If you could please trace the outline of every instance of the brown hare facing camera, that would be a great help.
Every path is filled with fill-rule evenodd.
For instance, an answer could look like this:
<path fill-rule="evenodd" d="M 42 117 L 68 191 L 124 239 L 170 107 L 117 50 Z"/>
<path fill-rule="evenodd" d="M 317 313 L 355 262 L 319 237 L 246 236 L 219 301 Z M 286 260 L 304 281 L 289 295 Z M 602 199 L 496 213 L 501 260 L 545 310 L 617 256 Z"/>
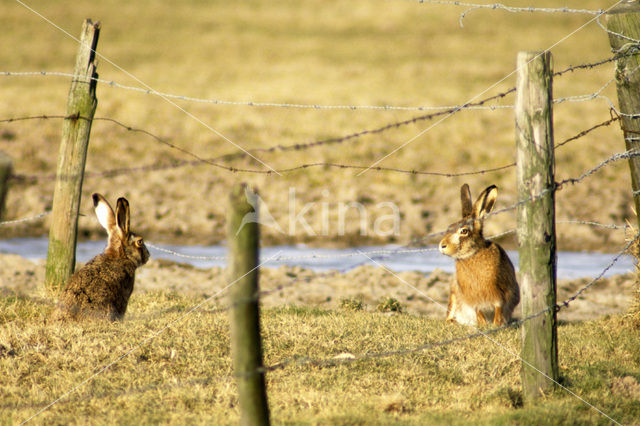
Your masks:
<path fill-rule="evenodd" d="M 118 198 L 115 213 L 105 198 L 100 194 L 92 194 L 95 213 L 102 227 L 106 229 L 108 234 L 108 243 L 103 253 L 96 256 L 74 273 L 62 291 L 54 318 L 59 320 L 106 319 L 113 321 L 122 319 L 126 311 L 129 298 L 133 290 L 136 269 L 148 261 L 149 253 L 141 237 L 131 232 L 129 226 L 130 219 L 129 204 L 125 198 Z"/>
<path fill-rule="evenodd" d="M 499 191 L 495 185 L 488 186 L 472 205 L 469 186 L 465 183 L 461 188 L 462 219 L 451 225 L 439 245 L 440 252 L 455 259 L 456 275 L 451 287 L 446 321 L 454 321 L 468 325 L 486 325 L 487 323 L 482 310 L 494 309 L 493 324 L 497 326 L 507 323 L 511 320 L 513 311 L 520 299 L 520 292 L 513 265 L 503 248 L 496 243 L 486 240 L 483 236 L 483 220 L 493 208 Z"/>

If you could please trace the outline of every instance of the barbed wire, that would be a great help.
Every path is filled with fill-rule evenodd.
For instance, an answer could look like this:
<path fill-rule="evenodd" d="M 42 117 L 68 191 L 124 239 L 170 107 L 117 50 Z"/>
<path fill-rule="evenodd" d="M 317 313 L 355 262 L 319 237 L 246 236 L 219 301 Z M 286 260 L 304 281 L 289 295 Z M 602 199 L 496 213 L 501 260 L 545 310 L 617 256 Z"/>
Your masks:
<path fill-rule="evenodd" d="M 631 42 L 624 45 L 619 49 L 614 51 L 614 53 L 619 53 L 627 51 L 632 51 L 634 55 L 637 54 L 640 47 L 640 40 L 637 40 L 617 32 L 611 30 L 601 23 L 600 18 L 600 14 L 596 19 L 597 25 L 607 33 L 628 41 Z"/>
<path fill-rule="evenodd" d="M 361 251 L 356 255 L 367 258 L 355 265 L 349 265 L 325 272 L 293 277 L 283 284 L 279 284 L 272 288 L 263 290 L 259 290 L 249 298 L 238 301 L 210 310 L 201 309 L 203 305 L 217 299 L 218 300 L 222 297 L 223 291 L 218 292 L 190 310 L 214 314 L 226 312 L 239 305 L 249 302 L 257 302 L 270 295 L 281 292 L 298 284 L 335 277 L 343 274 L 350 270 L 369 264 L 373 262 L 395 274 L 388 267 L 381 265 L 377 261 L 386 259 L 387 251 Z M 547 312 L 551 309 L 559 310 L 566 307 L 588 289 L 605 276 L 605 275 L 621 258 L 638 239 L 640 237 L 640 233 L 633 239 L 629 240 L 625 247 L 617 254 L 613 258 L 611 262 L 605 266 L 601 272 L 594 278 L 578 290 L 575 294 L 564 301 L 556 304 L 556 308 L 552 307 L 521 320 L 517 325 L 539 316 Z M 266 267 L 269 263 L 279 261 L 278 254 L 270 256 L 266 261 L 261 263 L 261 267 Z M 156 318 L 159 313 L 154 313 L 149 315 L 136 316 L 135 319 L 146 319 L 151 317 Z M 172 310 L 163 310 L 159 314 L 166 314 Z M 497 329 L 496 331 L 509 327 L 509 324 Z M 507 232 L 513 232 L 516 230 L 511 230 Z"/>
<path fill-rule="evenodd" d="M 555 149 L 561 147 L 575 140 L 579 139 L 595 130 L 599 128 L 608 126 L 615 122 L 621 120 L 621 116 L 616 115 L 610 119 L 603 122 L 595 125 L 587 129 L 582 131 L 575 135 L 566 139 L 562 142 L 555 145 Z"/>
<path fill-rule="evenodd" d="M 98 172 L 86 171 L 84 177 L 111 177 L 138 172 L 168 170 L 189 166 L 195 166 L 209 162 L 227 161 L 238 158 L 247 157 L 243 151 L 207 159 L 209 161 L 197 160 L 180 160 L 169 163 L 163 162 L 129 168 L 120 168 Z M 503 166 L 475 171 L 452 173 L 423 171 L 419 170 L 377 166 L 369 168 L 369 170 L 384 172 L 392 172 L 415 175 L 426 175 L 444 177 L 458 177 L 491 173 L 515 167 L 515 161 Z M 281 173 L 288 173 L 309 168 L 322 167 L 362 170 L 367 168 L 363 166 L 325 162 L 317 162 L 304 164 L 290 168 L 275 170 Z M 307 144 L 299 144 L 284 146 L 280 145 L 267 148 L 259 148 L 249 151 L 253 153 L 309 149 L 325 143 L 325 141 L 320 141 Z M 607 126 L 620 119 L 620 115 L 616 115 L 612 118 L 596 125 L 577 134 L 556 145 L 556 148 L 563 146 L 586 135 L 599 128 Z M 53 174 L 32 175 L 12 174 L 11 179 L 26 183 L 34 183 L 44 180 L 54 180 L 57 176 Z M 141 132 L 163 143 L 169 143 L 157 136 L 145 130 L 134 128 L 111 118 L 97 118 L 97 119 L 111 122 L 131 131 Z M 0 122 L 9 122 L 32 119 L 69 118 L 65 116 L 56 116 L 40 115 L 0 120 Z M 236 172 L 247 171 L 246 169 L 237 169 L 229 166 L 228 170 Z M 256 171 L 256 172 L 268 174 L 273 171 Z"/>
<path fill-rule="evenodd" d="M 402 247 L 395 249 L 383 249 L 367 250 L 350 253 L 329 254 L 323 253 L 314 253 L 291 256 L 278 256 L 272 259 L 271 262 L 281 262 L 297 260 L 313 260 L 336 259 L 380 255 L 389 256 L 387 255 L 406 254 L 421 253 L 433 251 L 437 251 L 437 248 L 432 247 L 424 248 L 417 248 Z M 188 255 L 168 249 L 162 248 L 145 241 L 146 245 L 151 248 L 177 257 L 195 260 L 212 261 L 224 261 L 228 260 L 228 256 L 206 256 Z"/>
<path fill-rule="evenodd" d="M 597 165 L 586 171 L 576 178 L 568 178 L 555 183 L 548 188 L 542 191 L 538 194 L 533 194 L 526 198 L 517 202 L 510 206 L 492 211 L 485 216 L 486 218 L 512 211 L 525 204 L 536 201 L 551 192 L 556 192 L 562 189 L 563 186 L 580 183 L 581 181 L 594 174 L 604 167 L 620 160 L 640 157 L 640 151 L 636 150 L 631 150 L 621 153 L 614 154 Z M 417 238 L 411 241 L 410 245 L 420 244 L 433 238 L 443 235 L 446 231 L 439 232 L 430 234 L 426 236 Z M 636 192 L 640 193 L 640 189 Z"/>
<path fill-rule="evenodd" d="M 513 13 L 520 13 L 524 12 L 531 13 L 535 12 L 540 13 L 557 13 L 580 14 L 586 14 L 598 16 L 603 14 L 606 12 L 601 9 L 597 10 L 583 9 L 574 9 L 566 7 L 560 8 L 545 8 L 529 6 L 525 7 L 521 7 L 511 6 L 499 3 L 487 4 L 468 3 L 466 2 L 442 0 L 411 0 L 420 3 L 426 3 L 444 5 L 449 5 L 472 8 L 473 9 L 480 9 L 503 10 Z"/>
<path fill-rule="evenodd" d="M 472 110 L 491 110 L 513 108 L 513 105 L 494 105 L 484 106 L 488 102 L 478 103 L 469 103 L 461 105 L 439 106 L 404 106 L 382 105 L 325 105 L 317 103 L 308 104 L 296 103 L 263 102 L 249 101 L 234 101 L 202 98 L 166 93 L 139 87 L 129 86 L 112 81 L 99 78 L 92 79 L 107 86 L 170 99 L 217 105 L 260 107 L 271 107 L 320 110 L 341 110 L 414 111 L 439 111 L 444 110 L 452 112 L 458 112 L 465 109 Z M 553 73 L 553 76 L 561 76 L 567 73 L 579 70 L 591 69 L 617 60 L 622 57 L 635 55 L 637 52 L 626 51 L 622 53 L 617 52 L 614 56 L 590 63 L 571 66 L 563 70 Z M 74 74 L 70 73 L 50 71 L 31 71 L 23 72 L 1 71 L 0 76 L 11 77 L 27 77 L 32 76 L 76 78 Z M 490 100 L 495 100 L 500 98 L 491 96 Z M 508 92 L 516 90 L 514 88 Z"/>
<path fill-rule="evenodd" d="M 300 260 L 311 261 L 316 260 L 337 259 L 352 258 L 368 256 L 382 256 L 386 258 L 397 255 L 406 254 L 417 254 L 438 251 L 438 248 L 434 246 L 414 248 L 409 244 L 395 248 L 366 250 L 359 250 L 354 252 L 329 254 L 325 253 L 313 253 L 291 256 L 278 256 L 272 259 L 271 262 L 283 262 Z M 179 258 L 204 261 L 226 261 L 230 258 L 226 256 L 215 256 L 189 255 L 173 250 L 160 247 L 145 240 L 145 244 L 150 248 Z M 630 225 L 605 224 L 593 221 L 573 220 L 565 220 L 559 219 L 554 223 L 559 224 L 582 225 L 597 228 L 616 230 L 625 230 L 630 229 Z M 514 228 L 486 237 L 489 240 L 497 240 L 507 235 L 516 233 L 517 229 Z M 431 233 L 423 238 L 431 239 L 443 235 L 448 231 L 444 230 Z M 357 265 L 350 267 L 353 268 L 357 267 Z"/>
<path fill-rule="evenodd" d="M 610 164 L 625 159 L 634 158 L 640 156 L 640 152 L 632 150 L 621 153 L 615 154 L 600 163 L 594 167 L 586 171 L 576 178 L 568 178 L 556 183 L 554 186 L 537 195 L 533 195 L 526 199 L 520 201 L 513 205 L 489 213 L 487 217 L 500 214 L 514 210 L 519 206 L 539 198 L 551 191 L 558 191 L 565 185 L 578 183 Z M 398 253 L 408 253 L 435 250 L 433 249 L 419 249 L 411 248 L 417 244 L 421 244 L 434 238 L 444 235 L 448 231 L 444 230 L 428 234 L 429 235 L 414 239 L 407 244 L 396 249 L 390 250 L 376 250 L 370 254 L 379 254 L 390 255 Z M 151 248 L 183 258 L 187 258 L 197 260 L 226 260 L 225 256 L 197 256 L 185 255 L 172 250 L 165 249 L 147 242 Z M 367 255 L 367 252 L 361 252 L 357 254 L 343 254 L 339 256 L 331 255 L 324 255 L 312 254 L 308 256 L 282 257 L 276 260 L 284 261 L 298 259 L 320 259 L 334 257 L 353 257 Z M 567 221 L 564 223 L 570 223 L 587 225 L 613 229 L 626 229 L 628 226 L 612 225 L 605 225 L 597 222 L 581 221 Z M 47 211 L 31 217 L 3 222 L 0 222 L 0 226 L 5 225 L 17 224 L 25 222 L 40 219 L 51 212 Z M 513 229 L 501 234 L 492 238 L 498 238 L 509 233 L 513 233 Z M 634 191 L 633 195 L 637 195 Z"/>
<path fill-rule="evenodd" d="M 575 184 L 580 182 L 586 178 L 594 174 L 604 167 L 612 163 L 625 159 L 630 159 L 635 158 L 640 156 L 640 151 L 634 149 L 621 153 L 615 154 L 600 163 L 596 166 L 586 171 L 581 175 L 577 178 L 568 178 L 556 183 L 556 187 L 560 188 L 567 184 Z"/>
<path fill-rule="evenodd" d="M 247 374 L 265 373 L 281 369 L 291 365 L 320 367 L 320 368 L 344 365 L 364 360 L 370 360 L 395 356 L 403 356 L 450 345 L 456 343 L 477 338 L 482 336 L 504 349 L 505 347 L 489 337 L 491 335 L 511 327 L 515 328 L 527 322 L 553 311 L 556 313 L 562 309 L 567 307 L 582 293 L 599 281 L 614 264 L 628 251 L 632 244 L 637 243 L 640 233 L 638 233 L 614 259 L 604 269 L 600 274 L 571 297 L 562 302 L 549 306 L 538 312 L 505 325 L 486 330 L 482 330 L 476 327 L 476 331 L 466 335 L 452 338 L 437 342 L 432 342 L 412 348 L 405 348 L 397 350 L 380 352 L 369 352 L 357 355 L 343 352 L 331 358 L 317 359 L 304 356 L 291 357 L 271 365 L 260 367 L 254 371 L 241 374 L 236 373 L 236 376 L 243 376 Z M 506 351 L 515 356 L 530 367 L 550 380 L 554 381 L 557 385 L 579 399 L 586 404 L 608 418 L 614 420 L 605 413 L 563 385 L 557 382 L 512 351 Z M 443 305 L 437 304 L 443 308 Z"/>
<path fill-rule="evenodd" d="M 148 241 L 144 241 L 146 246 L 155 250 L 178 257 L 187 259 L 209 261 L 223 261 L 229 258 L 226 256 L 206 256 L 188 255 L 184 254 L 168 249 L 163 248 L 153 244 Z"/>
<path fill-rule="evenodd" d="M 298 143 L 290 145 L 279 145 L 222 155 L 214 158 L 203 158 L 168 141 L 148 131 L 127 125 L 115 119 L 106 117 L 98 117 L 93 120 L 109 121 L 130 131 L 144 133 L 157 141 L 196 159 L 189 161 L 185 160 L 175 161 L 170 164 L 158 163 L 146 166 L 108 170 L 103 172 L 87 172 L 88 177 L 110 177 L 132 172 L 158 170 L 166 170 L 185 166 L 205 163 L 225 169 L 231 172 L 240 172 L 266 174 L 272 174 L 275 170 L 262 170 L 244 169 L 225 166 L 217 162 L 239 158 L 243 158 L 254 153 L 268 153 L 277 151 L 282 152 L 307 149 L 325 145 L 338 144 L 357 139 L 367 135 L 373 135 L 425 120 L 430 120 L 442 115 L 457 113 L 461 109 L 473 106 L 481 106 L 488 102 L 504 97 L 516 91 L 514 87 L 506 91 L 477 102 L 432 114 L 428 114 L 393 123 L 377 128 L 353 133 L 340 137 L 329 138 L 306 143 Z M 508 168 L 514 164 L 478 172 L 454 174 L 427 172 L 378 167 L 369 170 L 398 172 L 412 174 L 423 174 L 450 177 L 484 173 Z M 638 52 L 629 52 L 588 64 L 583 64 L 567 68 L 553 74 L 560 75 L 580 69 L 588 69 L 617 60 L 621 57 L 633 55 Z M 559 103 L 570 101 L 586 101 L 601 97 L 600 93 L 614 80 L 612 79 L 592 94 L 561 98 L 553 101 Z M 322 166 L 361 169 L 360 166 L 340 165 L 333 163 L 313 163 L 292 168 L 284 169 L 274 172 L 285 173 L 311 167 L 318 167 Z M 39 115 L 34 116 L 11 118 L 0 120 L 7 123 L 33 119 L 49 119 L 53 118 L 62 119 L 73 118 L 77 119 L 82 117 L 72 117 L 60 115 Z M 13 175 L 11 178 L 22 181 L 33 182 L 44 179 L 55 179 L 55 175 Z M 616 112 L 619 116 L 636 116 L 636 114 L 623 114 L 617 111 L 610 99 L 605 97 L 609 103 L 612 111 Z M 46 75 L 46 71 L 26 74 L 41 75 Z M 589 131 L 585 131 L 578 136 L 582 136 Z M 607 122 L 602 125 L 607 125 L 612 122 Z"/>
<path fill-rule="evenodd" d="M 586 286 L 581 289 L 581 291 L 572 299 L 566 300 L 562 306 L 558 304 L 552 307 L 550 307 L 545 311 L 540 312 L 540 313 L 533 316 L 528 317 L 521 320 L 522 322 L 530 320 L 536 317 L 548 312 L 552 309 L 559 310 L 567 306 L 580 295 L 578 294 L 585 291 L 589 288 Z M 566 180 L 557 185 L 555 189 L 559 188 L 562 184 L 567 183 L 576 183 L 589 176 L 594 173 L 596 173 L 598 169 L 597 168 L 591 173 L 586 172 L 578 178 L 574 179 Z M 121 357 L 117 359 L 114 363 L 109 364 L 108 366 L 101 370 L 96 374 L 98 374 L 108 368 L 116 362 L 130 354 L 134 350 L 145 344 L 150 340 L 157 336 L 159 334 L 153 334 L 150 338 L 141 343 L 138 347 L 134 348 L 133 350 L 126 353 Z M 621 156 L 625 154 L 632 155 L 632 152 L 627 153 L 619 154 L 621 157 L 614 159 L 612 157 L 611 161 L 601 163 L 601 168 L 611 163 L 620 159 L 627 158 L 632 158 L 630 157 L 623 157 Z M 194 154 L 184 150 L 184 153 L 191 155 L 196 158 L 198 158 L 198 161 L 205 162 L 209 162 L 200 158 Z M 84 381 L 68 393 L 72 392 L 79 387 L 84 385 L 87 381 Z M 379 356 L 391 356 L 392 352 L 385 352 Z M 228 170 L 235 171 L 244 171 L 240 169 L 230 168 Z M 609 268 L 605 268 L 600 277 L 604 275 Z M 181 150 L 181 148 L 170 144 L 170 146 L 176 149 Z M 189 311 L 183 315 L 180 319 L 189 314 L 193 311 Z M 223 165 L 211 164 L 218 167 L 226 168 Z M 56 400 L 45 408 L 45 409 L 49 407 L 53 404 L 58 401 Z M 508 8 L 503 5 L 493 5 L 496 6 L 501 6 L 506 9 Z M 177 320 L 170 323 L 168 327 L 174 324 Z M 378 354 L 372 354 L 371 356 L 379 357 Z M 485 336 L 489 333 L 486 332 L 481 334 Z M 638 236 L 637 237 L 631 242 L 637 241 Z M 479 5 L 484 7 L 489 5 Z M 611 265 L 611 266 L 615 263 L 615 259 Z M 566 11 L 565 7 L 562 11 Z M 224 291 L 227 287 L 221 291 Z M 66 394 L 61 397 L 63 397 L 68 394 Z M 634 152 L 633 154 L 638 154 Z M 628 248 L 631 243 L 629 243 Z M 161 333 L 164 329 L 160 331 Z M 489 330 L 492 332 L 494 330 Z M 369 355 L 368 353 L 364 355 Z M 590 284 L 593 285 L 593 282 Z M 432 346 L 434 343 L 431 343 Z M 94 377 L 91 377 L 89 380 Z"/>
<path fill-rule="evenodd" d="M 425 350 L 460 342 L 491 334 L 497 333 L 508 328 L 515 328 L 529 321 L 539 317 L 552 311 L 557 312 L 568 307 L 574 301 L 583 293 L 604 277 L 607 272 L 626 254 L 631 246 L 637 242 L 640 237 L 638 232 L 597 276 L 591 280 L 570 297 L 559 303 L 549 306 L 542 310 L 526 317 L 501 326 L 482 331 L 478 331 L 462 336 L 457 337 L 439 342 L 433 342 L 413 348 L 373 353 L 366 353 L 358 356 L 322 359 L 313 359 L 305 357 L 300 357 L 290 358 L 258 370 L 261 372 L 273 371 L 294 364 L 301 364 L 326 367 L 363 360 L 410 354 L 420 352 Z"/>
<path fill-rule="evenodd" d="M 32 216 L 19 219 L 4 221 L 0 221 L 0 227 L 3 226 L 15 225 L 20 224 L 27 222 L 38 220 L 50 214 L 52 212 L 50 211 L 45 211 L 45 212 Z"/>
<path fill-rule="evenodd" d="M 573 220 L 558 220 L 555 224 L 565 224 L 584 225 L 599 228 L 617 230 L 626 230 L 631 228 L 631 226 L 627 224 L 623 225 L 611 224 L 605 224 L 593 221 Z"/>
<path fill-rule="evenodd" d="M 108 86 L 141 93 L 173 99 L 198 103 L 204 103 L 216 105 L 260 107 L 272 107 L 302 109 L 329 110 L 372 110 L 395 111 L 423 111 L 447 109 L 461 109 L 460 105 L 446 106 L 405 106 L 383 105 L 340 105 L 314 104 L 290 103 L 265 102 L 255 101 L 235 101 L 201 98 L 167 93 L 131 86 L 124 85 L 116 82 L 97 78 L 92 78 L 97 82 L 104 84 Z M 0 73 L 0 76 L 11 76 L 15 77 L 34 76 L 51 76 L 73 78 L 77 76 L 70 73 L 41 71 L 33 72 L 13 72 L 5 71 Z M 505 108 L 510 108 L 507 106 L 470 106 L 465 109 L 484 109 L 491 110 Z"/>
<path fill-rule="evenodd" d="M 463 22 L 464 19 L 470 12 L 482 9 L 503 10 L 512 13 L 553 13 L 576 14 L 583 14 L 592 15 L 598 17 L 605 13 L 605 10 L 573 9 L 567 7 L 559 8 L 544 8 L 531 6 L 525 7 L 508 6 L 500 3 L 488 4 L 480 4 L 455 1 L 441 0 L 416 0 L 420 3 L 425 3 L 443 5 L 450 5 L 462 7 L 467 7 L 468 9 L 461 13 L 459 17 L 459 23 L 460 27 L 464 27 Z"/>
<path fill-rule="evenodd" d="M 425 120 L 429 120 L 442 115 L 452 114 L 460 110 L 458 109 L 442 111 L 436 113 L 419 116 L 406 120 L 389 124 L 378 128 L 365 130 L 349 134 L 345 136 L 320 140 L 308 143 L 285 146 L 280 145 L 268 148 L 258 148 L 248 151 L 246 150 L 213 159 L 204 158 L 192 152 L 178 146 L 162 138 L 157 137 L 149 132 L 144 132 L 154 137 L 155 140 L 171 148 L 196 159 L 196 163 L 205 163 L 232 172 L 239 172 L 269 175 L 273 173 L 286 173 L 312 166 L 308 165 L 303 167 L 284 169 L 281 171 L 271 169 L 265 170 L 247 169 L 227 166 L 217 162 L 219 158 L 234 158 L 250 156 L 254 153 L 263 152 L 300 150 L 325 145 L 336 144 L 358 139 L 365 136 L 380 134 L 389 130 L 394 129 L 412 124 Z M 493 100 L 504 97 L 516 90 L 514 88 L 507 91 L 474 103 L 466 104 L 465 107 L 469 105 L 482 105 Z M 32 181 L 35 179 L 53 179 L 49 176 L 45 177 L 30 177 L 26 176 L 18 177 L 14 177 L 23 180 Z M 47 116 L 35 116 L 21 119 L 39 119 L 48 118 Z M 123 124 L 114 119 L 107 119 L 126 128 L 130 127 Z M 4 122 L 11 122 L 20 121 L 19 117 L 18 118 L 5 119 Z M 56 118 L 71 118 L 66 116 L 56 116 Z M 172 168 L 164 165 L 160 169 L 165 169 Z M 189 163 L 184 163 L 179 165 L 181 166 Z"/>
<path fill-rule="evenodd" d="M 614 77 L 608 81 L 596 91 L 589 94 L 571 96 L 553 99 L 554 103 L 558 104 L 566 102 L 583 102 L 593 100 L 598 98 L 602 98 L 608 101 L 609 105 L 613 105 L 611 99 L 606 96 L 600 94 L 612 83 L 617 79 Z M 632 73 L 638 70 L 636 68 Z"/>
<path fill-rule="evenodd" d="M 259 174 L 286 173 L 313 167 L 322 167 L 345 168 L 364 170 L 363 166 L 322 162 L 307 164 L 279 170 L 260 170 L 232 167 L 223 165 L 218 161 L 227 161 L 237 158 L 243 158 L 254 153 L 264 152 L 268 153 L 277 151 L 282 152 L 307 149 L 325 145 L 338 144 L 357 139 L 367 135 L 373 135 L 421 121 L 435 118 L 441 115 L 451 114 L 472 106 L 481 106 L 488 102 L 502 98 L 516 91 L 514 87 L 504 92 L 490 97 L 475 103 L 471 103 L 448 110 L 441 111 L 390 124 L 377 128 L 353 133 L 340 137 L 331 138 L 305 143 L 298 143 L 290 145 L 279 145 L 222 155 L 214 158 L 205 158 L 178 146 L 146 130 L 133 127 L 122 123 L 116 119 L 105 117 L 98 117 L 93 120 L 109 121 L 130 131 L 143 133 L 151 137 L 156 141 L 196 159 L 191 161 L 185 160 L 173 161 L 169 164 L 165 162 L 142 166 L 114 169 L 101 172 L 86 172 L 85 177 L 112 177 L 124 174 L 145 171 L 168 170 L 189 165 L 207 164 L 236 173 L 255 173 Z M 494 172 L 513 167 L 515 163 L 499 167 L 475 172 L 451 173 L 445 173 L 410 170 L 388 167 L 381 167 L 365 168 L 369 170 L 449 177 L 464 176 Z M 592 63 L 573 66 L 553 74 L 560 75 L 580 69 L 589 69 L 618 59 L 623 56 L 634 54 L 627 52 Z M 611 80 L 593 94 L 562 98 L 553 101 L 559 103 L 567 101 L 585 101 L 601 97 L 600 93 L 614 80 Z M 52 174 L 42 175 L 27 175 L 13 174 L 11 178 L 23 182 L 32 183 L 42 180 L 54 180 L 56 176 Z M 38 115 L 33 116 L 2 119 L 0 122 L 10 123 L 20 121 L 34 119 L 65 119 L 73 117 L 58 115 Z M 5 72 L 1 75 L 50 75 L 47 71 L 27 73 L 15 73 Z M 611 101 L 607 98 L 613 111 L 623 116 L 631 115 L 619 113 Z M 576 139 L 594 129 L 590 129 L 572 138 Z M 53 73 L 52 75 L 70 75 L 65 73 Z M 609 125 L 611 121 L 601 124 Z"/>
<path fill-rule="evenodd" d="M 343 352 L 330 358 L 313 358 L 305 356 L 293 356 L 269 365 L 263 366 L 251 372 L 244 374 L 268 373 L 292 366 L 305 366 L 327 368 L 351 364 L 356 362 L 398 356 L 404 356 L 454 344 L 480 337 L 487 337 L 509 328 L 516 328 L 528 321 L 535 319 L 551 311 L 557 312 L 568 307 L 575 300 L 603 277 L 640 237 L 640 232 L 621 250 L 603 270 L 600 274 L 578 290 L 575 294 L 561 302 L 526 317 L 501 326 L 483 330 L 478 329 L 471 333 L 435 342 L 431 342 L 415 347 L 379 352 L 369 352 L 358 354 Z M 177 325 L 189 315 L 197 311 L 205 313 L 221 314 L 228 311 L 241 303 L 246 303 L 247 300 L 236 302 L 224 307 L 211 310 L 203 310 L 202 306 L 221 296 L 223 292 L 229 288 L 231 284 L 212 296 L 194 306 L 164 327 L 151 333 L 145 340 L 126 351 L 81 383 L 51 403 L 37 406 L 43 411 L 82 386 L 155 338 L 170 327 Z M 340 271 L 334 271 L 324 274 L 320 274 L 313 277 L 293 278 L 290 283 L 310 280 L 334 275 Z M 260 292 L 254 296 L 258 299 L 282 290 L 286 285 L 280 285 L 275 288 Z M 147 316 L 141 315 L 132 318 L 136 320 L 148 320 Z M 245 375 L 234 373 L 226 378 L 236 378 Z M 167 313 L 165 309 L 162 313 Z"/>

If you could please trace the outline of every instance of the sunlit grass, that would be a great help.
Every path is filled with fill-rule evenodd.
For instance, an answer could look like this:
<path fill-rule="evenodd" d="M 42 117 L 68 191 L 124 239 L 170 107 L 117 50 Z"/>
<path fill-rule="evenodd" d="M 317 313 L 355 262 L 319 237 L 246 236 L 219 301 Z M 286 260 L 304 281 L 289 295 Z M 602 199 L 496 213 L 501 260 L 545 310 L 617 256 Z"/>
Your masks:
<path fill-rule="evenodd" d="M 419 352 L 343 363 L 309 364 L 305 360 L 323 360 L 409 349 L 471 333 L 471 329 L 415 315 L 376 312 L 373 305 L 363 309 L 331 311 L 293 306 L 264 310 L 262 318 L 265 365 L 271 365 L 287 360 L 299 360 L 267 374 L 268 398 L 274 423 L 360 424 L 364 423 L 441 424 L 487 424 L 519 422 L 530 424 L 586 423 L 607 424 L 607 418 L 562 388 L 533 404 L 524 406 L 520 384 L 519 331 L 510 328 L 487 339 L 479 338 Z M 123 323 L 47 324 L 44 319 L 52 306 L 39 300 L 0 298 L 3 323 L 0 329 L 0 372 L 4 380 L 0 392 L 0 415 L 6 423 L 17 423 L 45 409 L 34 419 L 38 424 L 85 423 L 99 424 L 127 422 L 134 418 L 138 424 L 182 422 L 230 424 L 238 421 L 238 406 L 229 350 L 227 312 L 212 311 L 210 305 L 185 316 L 186 311 L 204 299 L 163 292 L 151 292 L 136 296 Z M 593 321 L 559 326 L 559 356 L 563 386 L 622 424 L 632 423 L 640 414 L 640 356 L 635 329 L 619 316 Z"/>

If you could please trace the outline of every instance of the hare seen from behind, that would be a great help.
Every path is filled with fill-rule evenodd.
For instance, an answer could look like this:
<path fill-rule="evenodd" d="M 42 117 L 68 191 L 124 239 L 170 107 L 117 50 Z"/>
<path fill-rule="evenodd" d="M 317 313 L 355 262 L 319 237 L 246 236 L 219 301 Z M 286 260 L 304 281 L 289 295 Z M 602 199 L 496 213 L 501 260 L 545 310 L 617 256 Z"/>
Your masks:
<path fill-rule="evenodd" d="M 118 198 L 115 213 L 107 201 L 102 195 L 96 193 L 92 195 L 95 213 L 101 225 L 108 231 L 108 243 L 103 253 L 97 255 L 72 275 L 61 293 L 54 319 L 67 320 L 96 319 L 121 320 L 125 314 L 129 298 L 133 290 L 136 269 L 148 261 L 149 253 L 141 237 L 131 232 L 129 228 L 130 216 L 128 201 L 124 198 Z"/>
<path fill-rule="evenodd" d="M 456 277 L 451 286 L 447 315 L 447 320 L 469 325 L 487 325 L 482 309 L 494 309 L 493 325 L 499 326 L 509 322 L 514 309 L 520 300 L 520 292 L 513 265 L 503 248 L 496 243 L 486 240 L 483 236 L 483 222 L 485 217 L 494 207 L 498 191 L 495 185 L 488 186 L 472 205 L 469 186 L 465 183 L 461 188 L 462 219 L 451 225 L 439 245 L 440 252 L 455 259 Z"/>

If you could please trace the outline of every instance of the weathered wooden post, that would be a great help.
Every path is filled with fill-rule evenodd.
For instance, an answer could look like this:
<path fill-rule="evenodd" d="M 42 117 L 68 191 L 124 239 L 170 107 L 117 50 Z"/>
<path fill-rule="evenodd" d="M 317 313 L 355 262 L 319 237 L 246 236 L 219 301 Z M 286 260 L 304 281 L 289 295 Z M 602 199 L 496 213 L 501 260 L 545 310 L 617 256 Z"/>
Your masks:
<path fill-rule="evenodd" d="M 67 107 L 67 117 L 64 121 L 57 170 L 57 175 L 54 192 L 46 268 L 45 286 L 52 293 L 58 292 L 74 271 L 75 263 L 75 252 L 77 237 L 77 226 L 84 171 L 91 127 L 98 100 L 95 95 L 97 74 L 96 70 L 95 53 L 99 36 L 100 24 L 85 20 L 83 27 L 75 67 L 74 74 L 69 93 Z"/>
<path fill-rule="evenodd" d="M 525 401 L 531 401 L 541 396 L 545 391 L 554 387 L 558 380 L 557 331 L 555 306 L 556 302 L 556 264 L 554 150 L 552 118 L 552 58 L 550 52 L 519 52 L 517 59 L 516 129 L 518 205 L 518 239 L 522 316 L 525 318 L 548 309 L 544 314 L 524 322 L 521 329 L 522 344 L 521 355 L 523 363 L 521 373 Z"/>
<path fill-rule="evenodd" d="M 618 55 L 616 74 L 617 92 L 620 112 L 622 116 L 621 123 L 627 151 L 635 150 L 640 152 L 640 42 L 640 1 L 623 1 L 609 11 L 606 17 L 607 26 L 609 31 L 609 40 L 613 51 Z M 629 163 L 636 211 L 640 213 L 640 157 L 631 157 Z M 637 221 L 640 227 L 640 214 Z"/>
<path fill-rule="evenodd" d="M 4 208 L 9 186 L 9 179 L 12 173 L 12 159 L 4 152 L 0 151 L 0 220 L 2 220 Z"/>
<path fill-rule="evenodd" d="M 231 299 L 232 307 L 230 311 L 231 345 L 234 369 L 237 380 L 242 425 L 269 425 L 269 410 L 266 396 L 264 372 L 260 371 L 262 367 L 262 352 L 260 332 L 258 290 L 259 268 L 259 251 L 258 198 L 256 193 L 248 189 L 246 184 L 234 186 L 231 191 L 228 218 L 228 242 L 229 248 L 228 281 L 231 286 Z"/>

